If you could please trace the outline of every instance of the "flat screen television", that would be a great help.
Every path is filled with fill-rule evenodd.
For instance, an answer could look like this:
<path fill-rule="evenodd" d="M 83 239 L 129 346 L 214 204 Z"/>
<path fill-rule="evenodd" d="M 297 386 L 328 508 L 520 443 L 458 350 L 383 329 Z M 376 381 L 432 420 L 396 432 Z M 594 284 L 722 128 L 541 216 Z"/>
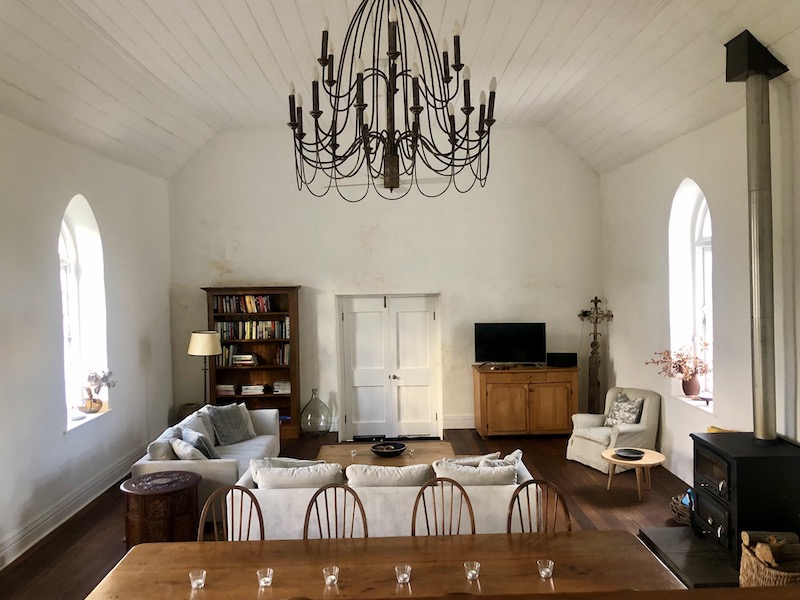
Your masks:
<path fill-rule="evenodd" d="M 475 362 L 480 363 L 504 363 L 545 364 L 547 360 L 545 323 L 475 323 Z"/>

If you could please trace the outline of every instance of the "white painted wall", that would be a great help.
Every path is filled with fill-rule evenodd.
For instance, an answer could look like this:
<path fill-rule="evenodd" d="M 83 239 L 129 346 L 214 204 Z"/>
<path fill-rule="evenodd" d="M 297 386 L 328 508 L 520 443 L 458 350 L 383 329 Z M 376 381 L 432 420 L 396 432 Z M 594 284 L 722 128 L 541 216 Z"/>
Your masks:
<path fill-rule="evenodd" d="M 689 433 L 706 430 L 709 425 L 748 431 L 753 427 L 751 381 L 749 251 L 745 112 L 740 111 L 715 123 L 691 133 L 631 163 L 601 177 L 603 225 L 605 291 L 616 315 L 609 334 L 612 369 L 611 384 L 653 389 L 663 395 L 661 448 L 668 458 L 667 468 L 690 484 L 692 480 L 692 446 Z M 654 352 L 669 348 L 668 225 L 673 196 L 684 177 L 692 178 L 706 195 L 712 218 L 713 233 L 714 357 L 714 414 L 708 414 L 672 396 L 674 382 L 659 376 L 657 368 L 643 364 Z M 780 415 L 785 415 L 795 403 L 794 383 L 785 379 L 796 359 L 794 327 L 794 243 L 791 137 L 792 133 L 789 91 L 773 81 L 772 94 L 772 148 L 776 291 L 777 375 Z M 732 85 L 731 92 L 744 94 L 744 84 Z M 785 323 L 791 323 L 787 336 L 783 334 Z M 788 429 L 781 417 L 781 431 Z"/>
<path fill-rule="evenodd" d="M 474 360 L 473 322 L 499 320 L 546 321 L 549 351 L 578 351 L 582 327 L 576 315 L 596 293 L 602 296 L 600 215 L 597 177 L 545 130 L 493 130 L 492 170 L 487 187 L 464 195 L 452 193 L 431 200 L 412 193 L 396 202 L 371 197 L 352 205 L 332 194 L 320 199 L 296 190 L 290 131 L 236 131 L 218 135 L 171 180 L 172 315 L 175 403 L 198 401 L 202 396 L 202 363 L 185 354 L 190 331 L 206 326 L 204 286 L 244 284 L 301 285 L 301 397 L 303 404 L 315 386 L 324 400 L 336 406 L 339 383 L 334 296 L 338 294 L 441 293 L 444 427 L 471 427 L 473 423 L 471 364 Z"/>
<path fill-rule="evenodd" d="M 169 263 L 167 181 L 100 157 L 84 149 L 32 129 L 16 121 L 0 115 L 0 282 L 0 313 L 3 331 L 0 347 L 0 404 L 3 416 L 0 423 L 0 568 L 94 497 L 129 472 L 130 464 L 138 458 L 147 441 L 165 426 L 171 401 L 168 294 Z M 118 385 L 111 392 L 111 411 L 66 433 L 59 269 L 57 241 L 63 213 L 70 199 L 80 192 L 90 201 L 103 238 L 108 322 L 108 357 Z"/>

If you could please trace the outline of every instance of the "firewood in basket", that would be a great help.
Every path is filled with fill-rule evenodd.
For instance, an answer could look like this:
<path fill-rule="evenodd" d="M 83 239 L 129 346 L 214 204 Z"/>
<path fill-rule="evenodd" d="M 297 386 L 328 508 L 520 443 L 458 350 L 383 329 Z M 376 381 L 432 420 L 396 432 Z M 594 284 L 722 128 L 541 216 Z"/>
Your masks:
<path fill-rule="evenodd" d="M 792 544 L 800 542 L 800 537 L 796 534 L 792 532 L 779 532 L 757 531 L 741 531 L 741 538 L 746 547 L 754 548 L 758 542 L 767 543 L 773 541 L 773 543 L 783 541 Z M 772 536 L 774 540 L 769 540 Z"/>

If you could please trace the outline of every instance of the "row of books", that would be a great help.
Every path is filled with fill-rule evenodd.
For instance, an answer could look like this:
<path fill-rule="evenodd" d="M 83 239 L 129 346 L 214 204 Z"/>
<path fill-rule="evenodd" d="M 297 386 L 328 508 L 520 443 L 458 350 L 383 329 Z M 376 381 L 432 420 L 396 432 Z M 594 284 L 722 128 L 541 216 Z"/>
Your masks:
<path fill-rule="evenodd" d="M 271 339 L 288 339 L 290 336 L 290 320 L 287 315 L 284 319 L 276 320 L 218 321 L 216 326 L 222 340 L 227 340 L 244 339 L 248 340 Z"/>
<path fill-rule="evenodd" d="M 267 384 L 242 384 L 240 387 L 235 384 L 216 384 L 216 390 L 217 396 L 229 396 L 240 395 L 244 396 L 251 395 L 276 394 L 291 394 L 291 381 L 276 381 L 273 385 Z"/>
<path fill-rule="evenodd" d="M 260 364 L 268 364 L 282 366 L 289 366 L 290 362 L 290 345 L 287 343 L 276 348 L 273 357 L 260 356 L 254 353 L 237 353 L 237 346 L 234 344 L 222 346 L 222 353 L 216 357 L 216 367 L 254 367 Z"/>
<path fill-rule="evenodd" d="M 272 303 L 269 295 L 259 295 L 247 294 L 245 295 L 230 295 L 216 296 L 214 310 L 217 313 L 247 313 L 272 312 Z"/>
<path fill-rule="evenodd" d="M 273 384 L 273 394 L 291 394 L 291 381 L 275 381 Z"/>

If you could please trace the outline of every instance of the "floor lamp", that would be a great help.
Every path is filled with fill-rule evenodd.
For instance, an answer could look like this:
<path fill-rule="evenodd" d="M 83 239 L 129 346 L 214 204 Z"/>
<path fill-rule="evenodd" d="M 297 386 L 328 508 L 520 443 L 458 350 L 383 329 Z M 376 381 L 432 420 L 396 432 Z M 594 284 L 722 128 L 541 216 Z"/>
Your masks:
<path fill-rule="evenodd" d="M 190 339 L 187 354 L 194 356 L 202 356 L 204 360 L 203 373 L 204 371 L 204 400 L 203 405 L 207 404 L 207 385 L 208 357 L 222 354 L 219 332 L 215 331 L 203 330 L 201 331 L 192 331 Z"/>

